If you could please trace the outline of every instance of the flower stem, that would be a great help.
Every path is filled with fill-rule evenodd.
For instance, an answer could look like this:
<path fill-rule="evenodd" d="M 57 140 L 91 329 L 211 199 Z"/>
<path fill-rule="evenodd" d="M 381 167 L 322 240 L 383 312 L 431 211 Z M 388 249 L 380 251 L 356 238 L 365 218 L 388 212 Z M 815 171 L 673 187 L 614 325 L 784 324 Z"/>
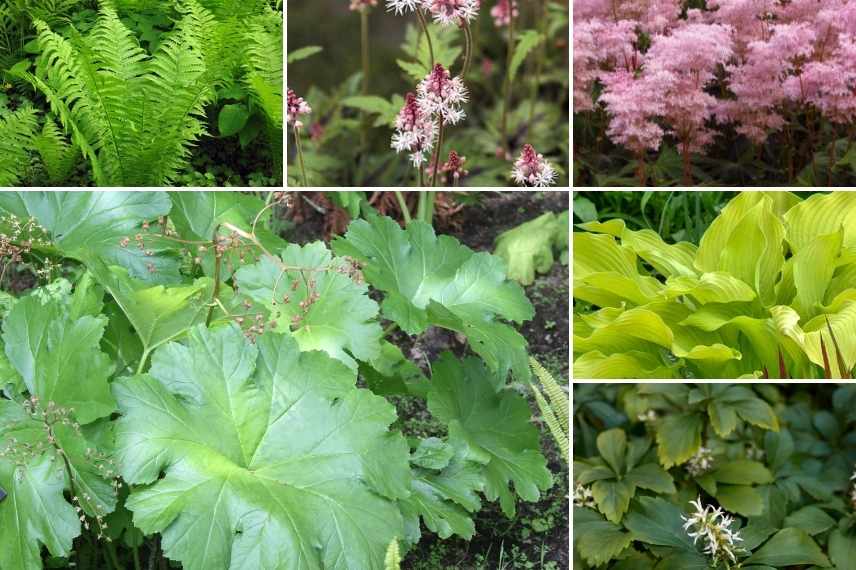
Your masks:
<path fill-rule="evenodd" d="M 223 253 L 218 250 L 218 235 L 220 227 L 219 224 L 214 229 L 212 241 L 212 247 L 214 252 L 215 258 L 214 287 L 213 286 L 212 298 L 206 320 L 206 327 L 210 326 L 212 320 L 216 302 L 219 298 L 220 289 L 221 273 L 222 259 Z"/>
<path fill-rule="evenodd" d="M 425 186 L 424 181 L 424 167 L 421 163 L 418 170 L 418 185 L 419 187 L 423 187 Z"/>
<path fill-rule="evenodd" d="M 463 26 L 465 37 L 465 58 L 461 76 L 463 80 L 466 76 L 470 68 L 473 48 L 473 42 L 472 33 L 468 22 L 464 19 Z"/>
<path fill-rule="evenodd" d="M 394 193 L 406 225 L 408 225 L 411 223 L 412 219 L 410 212 L 403 195 L 401 191 L 396 190 Z M 421 168 L 420 173 L 421 175 Z"/>
<path fill-rule="evenodd" d="M 298 161 L 302 176 L 303 186 L 306 187 L 308 186 L 308 182 L 305 167 L 301 143 L 300 141 L 299 128 L 295 126 L 293 130 L 293 133 L 297 150 Z"/>
<path fill-rule="evenodd" d="M 433 46 L 427 23 L 424 16 L 419 8 L 416 8 L 415 12 L 426 38 L 428 46 L 430 59 L 430 69 L 433 69 L 435 60 L 434 57 Z"/>
<path fill-rule="evenodd" d="M 508 137 L 508 114 L 511 101 L 511 82 L 510 71 L 514 47 L 514 17 L 512 12 L 509 16 L 508 37 L 507 53 L 504 85 L 503 92 L 503 103 L 501 123 L 501 132 L 503 148 L 508 152 L 510 148 Z"/>
<path fill-rule="evenodd" d="M 369 59 L 369 30 L 368 7 L 364 6 L 360 9 L 361 25 L 361 42 L 362 64 L 362 95 L 367 96 L 369 92 L 369 76 L 370 72 Z M 367 153 L 368 137 L 368 127 L 367 120 L 368 116 L 366 112 L 362 110 L 361 115 L 361 145 L 363 156 Z"/>
<path fill-rule="evenodd" d="M 444 135 L 444 124 L 443 117 L 440 115 L 439 122 L 439 131 L 436 152 L 434 159 L 431 187 L 435 187 L 436 185 L 439 169 L 439 163 Z"/>
<path fill-rule="evenodd" d="M 540 26 L 541 42 L 538 48 L 534 81 L 532 85 L 528 123 L 530 130 L 534 115 L 537 95 L 540 85 L 541 75 L 546 55 L 547 31 L 547 0 L 540 0 L 541 14 Z"/>
<path fill-rule="evenodd" d="M 417 210 L 417 219 L 426 223 L 432 224 L 434 208 L 434 203 L 436 195 L 436 191 L 426 191 L 428 192 L 421 193 L 419 197 L 419 202 Z"/>

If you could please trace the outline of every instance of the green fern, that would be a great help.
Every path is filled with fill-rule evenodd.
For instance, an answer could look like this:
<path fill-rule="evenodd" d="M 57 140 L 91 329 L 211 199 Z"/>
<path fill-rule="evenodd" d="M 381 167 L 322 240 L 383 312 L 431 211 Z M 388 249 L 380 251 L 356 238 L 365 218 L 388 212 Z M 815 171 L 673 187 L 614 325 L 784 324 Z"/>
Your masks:
<path fill-rule="evenodd" d="M 393 538 L 388 547 L 384 561 L 384 570 L 400 570 L 401 558 L 397 538 Z"/>
<path fill-rule="evenodd" d="M 533 382 L 531 386 L 538 406 L 541 411 L 543 418 L 556 442 L 565 461 L 569 462 L 569 409 L 568 396 L 564 389 L 558 384 L 550 373 L 535 359 L 530 357 L 530 364 L 533 371 L 549 398 L 549 403 L 537 386 Z"/>
<path fill-rule="evenodd" d="M 36 112 L 31 106 L 26 106 L 14 111 L 0 112 L 0 186 L 12 186 L 18 183 L 29 165 L 30 159 L 29 153 L 32 147 L 32 141 L 38 125 Z"/>
<path fill-rule="evenodd" d="M 279 13 L 269 10 L 266 15 L 258 18 L 249 24 L 246 32 L 245 79 L 252 103 L 262 111 L 267 120 L 267 136 L 272 148 L 271 153 L 274 163 L 274 171 L 281 184 L 283 174 L 282 155 L 283 127 L 283 77 L 282 20 Z"/>
<path fill-rule="evenodd" d="M 188 161 L 191 147 L 204 132 L 204 107 L 213 95 L 214 76 L 205 66 L 202 43 L 214 18 L 194 0 L 183 0 L 184 14 L 174 31 L 162 42 L 158 51 L 151 57 L 145 52 L 108 2 L 102 2 L 97 24 L 85 38 L 76 34 L 69 40 L 52 31 L 47 23 L 38 19 L 35 23 L 42 51 L 35 74 L 24 71 L 18 73 L 46 96 L 53 110 L 91 165 L 96 183 L 103 186 L 157 186 L 168 184 Z"/>
<path fill-rule="evenodd" d="M 77 148 L 67 142 L 52 117 L 46 117 L 41 134 L 33 138 L 33 146 L 40 156 L 47 172 L 49 181 L 57 186 L 67 179 L 74 167 L 78 154 Z"/>

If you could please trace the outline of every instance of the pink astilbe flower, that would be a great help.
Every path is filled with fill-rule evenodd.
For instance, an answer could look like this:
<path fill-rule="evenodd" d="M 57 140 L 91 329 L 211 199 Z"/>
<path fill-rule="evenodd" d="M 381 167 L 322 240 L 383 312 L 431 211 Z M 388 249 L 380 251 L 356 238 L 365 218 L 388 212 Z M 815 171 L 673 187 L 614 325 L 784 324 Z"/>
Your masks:
<path fill-rule="evenodd" d="M 648 150 L 656 150 L 660 146 L 664 133 L 663 129 L 655 122 L 655 118 L 665 113 L 665 105 L 662 92 L 657 84 L 657 77 L 643 77 L 637 80 L 632 72 L 620 71 L 603 76 L 604 91 L 600 98 L 610 116 L 610 122 L 606 134 L 614 143 L 624 145 L 636 154 L 641 154 Z"/>
<path fill-rule="evenodd" d="M 719 122 L 733 122 L 737 124 L 736 130 L 754 142 L 762 143 L 770 133 L 781 129 L 785 122 L 778 109 L 786 98 L 783 82 L 797 67 L 797 62 L 812 55 L 815 33 L 807 24 L 784 24 L 770 27 L 768 41 L 757 40 L 749 43 L 745 51 L 745 62 L 726 67 L 730 74 L 729 89 L 737 98 L 722 101 L 715 112 Z"/>
<path fill-rule="evenodd" d="M 460 106 L 467 101 L 467 90 L 460 77 L 452 78 L 450 72 L 444 68 L 441 64 L 437 63 L 431 72 L 417 85 L 417 103 L 420 109 L 429 115 L 438 116 L 446 123 L 454 125 L 466 117 Z"/>
<path fill-rule="evenodd" d="M 377 0 L 350 0 L 350 11 L 358 11 L 364 8 L 369 8 L 373 7 L 377 5 Z"/>
<path fill-rule="evenodd" d="M 398 152 L 409 152 L 413 166 L 418 167 L 425 162 L 433 147 L 437 132 L 437 126 L 434 120 L 419 107 L 415 95 L 411 92 L 406 95 L 405 103 L 396 119 L 396 131 L 392 137 L 391 146 Z"/>
<path fill-rule="evenodd" d="M 516 0 L 498 0 L 495 6 L 491 9 L 490 14 L 494 19 L 495 27 L 501 27 L 508 26 L 512 17 L 517 18 L 519 14 Z"/>
<path fill-rule="evenodd" d="M 622 20 L 632 20 L 638 24 L 642 30 L 648 33 L 657 33 L 661 32 L 677 21 L 681 13 L 683 1 L 679 0 L 574 0 L 574 23 L 592 20 L 606 20 L 616 22 Z"/>
<path fill-rule="evenodd" d="M 784 90 L 791 99 L 807 101 L 819 109 L 827 119 L 835 123 L 847 125 L 856 122 L 856 37 L 846 36 L 841 39 L 839 46 L 832 57 L 825 61 L 815 61 L 805 64 L 800 75 L 796 77 L 789 77 L 784 84 Z"/>
<path fill-rule="evenodd" d="M 291 124 L 296 128 L 300 128 L 304 125 L 299 119 L 300 115 L 305 115 L 312 112 L 311 108 L 302 97 L 298 97 L 292 89 L 288 88 L 287 91 L 287 124 Z"/>
<path fill-rule="evenodd" d="M 634 44 L 637 40 L 635 23 L 628 20 L 623 20 L 618 22 L 600 21 L 585 22 L 574 27 L 574 48 L 573 55 L 574 77 L 574 112 L 593 110 L 594 104 L 592 97 L 593 86 L 599 77 L 605 73 L 619 69 L 634 70 L 639 66 L 638 55 Z"/>
<path fill-rule="evenodd" d="M 554 182 L 556 174 L 550 163 L 529 144 L 525 144 L 523 148 L 520 156 L 515 163 L 511 175 L 515 182 L 524 186 L 537 187 L 544 187 L 551 186 Z"/>
<path fill-rule="evenodd" d="M 473 20 L 477 17 L 480 6 L 480 0 L 424 0 L 423 5 L 432 15 L 435 21 L 443 25 L 448 25 L 452 24 L 459 25 L 464 22 L 469 22 Z"/>

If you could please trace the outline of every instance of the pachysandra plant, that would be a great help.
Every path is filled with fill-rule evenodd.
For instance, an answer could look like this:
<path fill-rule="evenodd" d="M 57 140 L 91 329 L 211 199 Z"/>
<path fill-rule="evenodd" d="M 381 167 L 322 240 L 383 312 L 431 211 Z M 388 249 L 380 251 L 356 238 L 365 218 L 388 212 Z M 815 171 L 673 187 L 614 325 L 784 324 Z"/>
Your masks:
<path fill-rule="evenodd" d="M 846 435 L 853 426 L 854 385 L 810 384 L 781 385 L 687 384 L 586 385 L 574 388 L 574 568 L 703 569 L 730 570 L 738 568 L 848 568 L 856 541 L 852 531 L 854 519 L 852 443 Z M 700 454 L 705 456 L 705 470 L 698 470 Z"/>
<path fill-rule="evenodd" d="M 574 296 L 577 306 L 574 317 L 574 373 L 576 378 L 697 378 L 767 377 L 798 378 L 851 378 L 856 361 L 856 194 L 845 192 L 817 194 L 805 200 L 787 192 L 744 192 L 729 202 L 698 243 L 668 244 L 652 230 L 630 231 L 621 219 L 581 224 L 574 234 Z"/>
<path fill-rule="evenodd" d="M 265 227 L 273 209 L 287 200 L 284 193 L 269 201 L 234 193 L 83 192 L 79 193 L 0 193 L 0 225 L 7 236 L 28 244 L 17 254 L 62 259 L 76 269 L 27 294 L 4 299 L 0 374 L 0 568 L 40 569 L 43 548 L 53 557 L 70 557 L 79 535 L 105 548 L 123 533 L 137 533 L 136 545 L 156 535 L 162 555 L 189 569 L 378 569 L 399 567 L 402 555 L 427 532 L 470 539 L 477 532 L 472 516 L 488 501 L 497 501 L 507 517 L 514 518 L 518 500 L 536 501 L 552 484 L 528 402 L 508 383 L 530 379 L 526 340 L 511 325 L 532 318 L 532 308 L 519 285 L 506 279 L 504 263 L 496 256 L 474 252 L 418 221 L 403 230 L 388 217 L 357 221 L 329 248 L 322 242 L 290 245 Z M 430 380 L 385 337 L 381 316 L 412 335 L 437 325 L 461 333 L 477 356 L 461 358 L 446 352 L 432 363 Z M 448 430 L 444 437 L 403 437 L 390 395 L 417 396 Z"/>

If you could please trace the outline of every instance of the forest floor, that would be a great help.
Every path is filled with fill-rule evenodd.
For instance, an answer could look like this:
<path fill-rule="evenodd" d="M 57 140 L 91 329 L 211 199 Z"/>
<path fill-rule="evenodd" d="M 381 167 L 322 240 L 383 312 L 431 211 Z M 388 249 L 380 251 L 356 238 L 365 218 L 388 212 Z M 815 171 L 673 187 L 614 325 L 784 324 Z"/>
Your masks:
<path fill-rule="evenodd" d="M 405 557 L 402 567 L 409 570 L 562 570 L 569 567 L 569 476 L 568 469 L 546 427 L 539 420 L 538 409 L 529 390 L 518 384 L 519 391 L 526 395 L 541 432 L 542 450 L 554 475 L 554 485 L 535 503 L 518 502 L 516 518 L 507 519 L 496 503 L 486 502 L 474 518 L 476 535 L 469 541 L 454 537 L 444 540 L 423 528 L 422 540 Z M 493 252 L 495 240 L 501 233 L 548 211 L 561 212 L 569 208 L 569 194 L 565 192 L 479 192 L 477 198 L 452 215 L 440 217 L 434 222 L 437 232 L 455 237 L 473 250 Z M 550 272 L 540 275 L 525 290 L 535 309 L 535 317 L 519 329 L 528 342 L 530 353 L 546 367 L 560 383 L 566 384 L 569 372 L 569 268 L 556 261 Z M 410 337 L 398 330 L 390 339 L 415 361 L 433 360 L 446 349 L 463 356 L 467 346 L 449 331 L 433 328 L 418 337 Z M 397 408 L 402 427 L 409 435 L 444 436 L 443 428 L 430 414 L 423 400 L 413 397 L 390 398 Z M 299 225 L 285 235 L 290 239 L 301 242 L 324 238 L 325 216 L 309 207 Z"/>

